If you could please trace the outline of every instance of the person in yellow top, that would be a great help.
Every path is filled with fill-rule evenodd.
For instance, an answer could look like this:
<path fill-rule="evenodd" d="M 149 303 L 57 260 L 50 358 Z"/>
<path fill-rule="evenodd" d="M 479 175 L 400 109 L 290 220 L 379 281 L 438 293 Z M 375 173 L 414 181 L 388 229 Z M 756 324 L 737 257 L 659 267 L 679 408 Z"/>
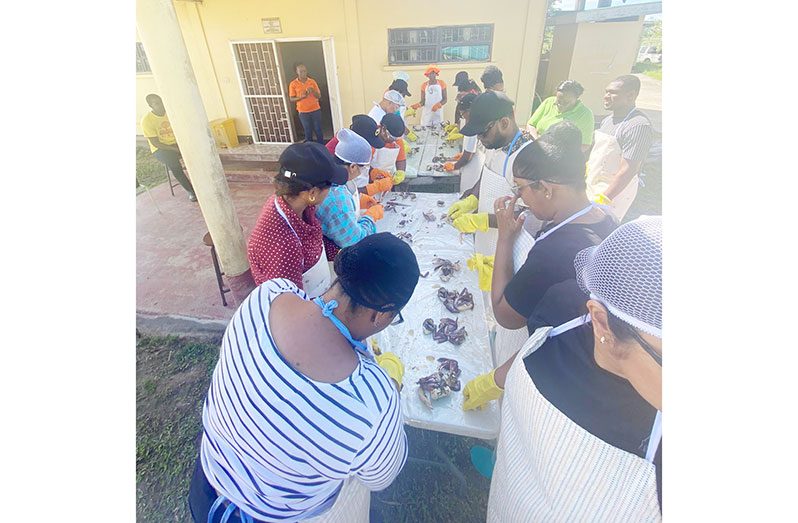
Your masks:
<path fill-rule="evenodd" d="M 183 170 L 180 160 L 181 154 L 163 104 L 161 97 L 156 94 L 148 94 L 145 100 L 152 110 L 142 118 L 140 125 L 143 133 L 148 140 L 152 155 L 166 166 L 184 189 L 189 193 L 189 200 L 197 202 L 193 187 Z"/>
<path fill-rule="evenodd" d="M 303 127 L 306 141 L 313 141 L 313 134 L 315 133 L 317 143 L 325 144 L 321 126 L 321 111 L 319 102 L 321 95 L 319 87 L 315 80 L 309 77 L 306 66 L 301 62 L 295 64 L 295 70 L 297 74 L 297 78 L 291 81 L 289 85 L 289 97 L 291 102 L 296 102 L 296 108 Z"/>

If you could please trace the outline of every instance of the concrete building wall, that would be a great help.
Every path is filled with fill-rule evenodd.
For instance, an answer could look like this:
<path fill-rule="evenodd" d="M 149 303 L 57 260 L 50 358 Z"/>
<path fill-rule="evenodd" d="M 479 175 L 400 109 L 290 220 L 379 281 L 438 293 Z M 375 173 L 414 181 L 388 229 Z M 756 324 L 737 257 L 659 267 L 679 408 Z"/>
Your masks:
<path fill-rule="evenodd" d="M 230 42 L 238 40 L 257 40 L 332 37 L 340 92 L 343 125 L 347 125 L 354 114 L 367 112 L 391 82 L 393 70 L 405 70 L 410 76 L 410 103 L 418 102 L 425 65 L 388 66 L 388 28 L 395 28 L 494 23 L 492 62 L 461 64 L 438 64 L 442 71 L 442 79 L 450 86 L 457 71 L 465 69 L 476 82 L 488 63 L 496 64 L 503 71 L 507 95 L 515 101 L 518 121 L 524 121 L 530 112 L 546 13 L 546 0 L 496 0 L 488 5 L 482 0 L 443 1 L 430 10 L 430 0 L 406 0 L 399 9 L 369 0 L 308 0 L 300 4 L 284 0 L 265 2 L 250 0 L 205 0 L 201 3 L 174 1 L 176 12 L 209 119 L 227 117 L 234 118 L 239 135 L 251 134 L 245 103 L 242 97 Z M 149 110 L 143 98 L 148 92 L 158 92 L 152 75 L 138 75 L 137 80 L 137 120 Z M 280 17 L 282 33 L 276 35 L 264 34 L 261 18 Z M 453 120 L 455 103 L 448 103 L 445 108 L 444 119 Z M 453 101 L 456 88 L 449 88 L 449 96 Z"/>
<path fill-rule="evenodd" d="M 620 75 L 629 74 L 636 60 L 638 45 L 643 29 L 643 21 L 588 23 L 559 25 L 555 27 L 550 60 L 545 83 L 545 96 L 551 96 L 561 80 L 572 79 L 581 83 L 585 89 L 581 99 L 595 114 L 605 114 L 602 100 L 605 86 L 613 79 Z"/>

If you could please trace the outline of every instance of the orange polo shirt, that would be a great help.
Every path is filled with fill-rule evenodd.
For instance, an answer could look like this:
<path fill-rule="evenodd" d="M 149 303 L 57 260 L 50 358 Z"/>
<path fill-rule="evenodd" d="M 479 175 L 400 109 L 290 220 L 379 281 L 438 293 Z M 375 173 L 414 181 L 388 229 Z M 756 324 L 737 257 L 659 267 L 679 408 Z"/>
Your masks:
<path fill-rule="evenodd" d="M 320 90 L 316 82 L 312 78 L 308 77 L 304 83 L 297 78 L 292 81 L 289 85 L 289 97 L 299 97 L 304 95 L 308 87 L 311 87 L 315 90 L 320 93 Z M 320 109 L 319 100 L 314 96 L 308 96 L 307 98 L 297 101 L 296 104 L 297 111 L 301 113 L 306 113 L 315 111 Z"/>

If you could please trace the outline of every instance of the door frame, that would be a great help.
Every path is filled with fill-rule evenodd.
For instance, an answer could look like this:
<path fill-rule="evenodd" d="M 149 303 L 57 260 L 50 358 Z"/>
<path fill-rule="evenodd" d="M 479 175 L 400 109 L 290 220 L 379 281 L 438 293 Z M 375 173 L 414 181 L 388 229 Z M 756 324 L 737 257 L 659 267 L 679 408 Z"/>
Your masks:
<path fill-rule="evenodd" d="M 278 67 L 278 79 L 283 89 L 285 101 L 289 104 L 286 92 L 287 87 L 283 82 L 281 69 L 283 65 L 280 60 L 280 54 L 277 50 L 276 44 L 289 42 L 312 41 L 321 41 L 326 72 L 329 96 L 327 101 L 330 105 L 333 130 L 342 128 L 343 124 L 340 93 L 334 47 L 334 37 L 328 36 L 326 37 L 298 37 L 230 40 L 229 45 L 236 70 L 240 93 L 247 113 L 247 118 L 253 138 L 253 143 L 268 144 L 285 144 L 285 142 L 255 142 L 256 135 L 246 103 L 246 99 L 235 52 L 234 44 L 251 43 L 265 43 L 272 42 L 275 46 L 275 57 Z M 291 119 L 289 117 L 289 129 L 292 136 L 296 136 Z M 290 116 L 290 109 L 286 109 Z"/>

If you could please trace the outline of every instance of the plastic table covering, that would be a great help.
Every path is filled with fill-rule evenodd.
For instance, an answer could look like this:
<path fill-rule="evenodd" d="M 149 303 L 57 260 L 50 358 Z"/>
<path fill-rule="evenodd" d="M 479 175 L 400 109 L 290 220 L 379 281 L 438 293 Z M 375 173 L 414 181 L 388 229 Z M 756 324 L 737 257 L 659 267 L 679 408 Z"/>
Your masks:
<path fill-rule="evenodd" d="M 452 143 L 444 141 L 445 133 L 439 125 L 433 128 L 417 125 L 410 126 L 419 138 L 416 142 L 406 141 L 411 148 L 411 153 L 407 155 L 407 163 L 406 172 L 409 177 L 423 176 L 428 177 L 447 177 L 459 174 L 459 170 L 450 172 L 429 170 L 429 165 L 433 163 L 432 159 L 436 156 L 442 155 L 449 159 L 460 152 L 461 147 L 459 142 Z M 414 152 L 417 147 L 418 151 Z"/>
<path fill-rule="evenodd" d="M 405 365 L 402 394 L 402 411 L 407 424 L 419 428 L 484 439 L 493 439 L 499 434 L 500 414 L 497 402 L 491 402 L 484 410 L 463 412 L 462 408 L 463 398 L 462 390 L 468 381 L 493 368 L 483 301 L 476 272 L 467 268 L 466 261 L 473 253 L 473 239 L 469 236 L 461 238 L 460 232 L 440 218 L 457 198 L 458 194 L 417 194 L 415 200 L 403 199 L 396 193 L 388 193 L 382 200 L 383 204 L 393 200 L 408 207 L 396 206 L 397 212 L 386 211 L 384 218 L 377 223 L 378 232 L 407 232 L 413 235 L 411 246 L 417 257 L 421 273 L 430 272 L 426 278 L 420 278 L 411 300 L 402 311 L 404 322 L 387 328 L 373 337 L 381 350 L 397 353 Z M 433 409 L 428 408 L 418 396 L 418 379 L 437 370 L 439 357 L 453 358 L 459 362 L 461 390 L 452 392 L 449 396 L 433 401 Z M 433 340 L 431 334 L 424 335 L 422 324 L 426 318 L 432 318 L 437 325 L 442 317 L 458 319 L 458 326 L 466 326 L 467 337 L 461 345 L 456 346 L 448 341 L 440 344 Z M 440 287 L 458 291 L 466 287 L 474 296 L 474 309 L 455 314 L 448 311 L 436 295 Z M 440 256 L 454 262 L 459 261 L 461 268 L 448 282 L 442 282 L 438 272 L 433 272 L 432 259 Z M 435 222 L 428 221 L 421 215 L 425 211 L 433 211 Z M 402 220 L 408 222 L 402 228 L 397 224 Z M 439 200 L 444 202 L 443 206 L 436 205 Z"/>

